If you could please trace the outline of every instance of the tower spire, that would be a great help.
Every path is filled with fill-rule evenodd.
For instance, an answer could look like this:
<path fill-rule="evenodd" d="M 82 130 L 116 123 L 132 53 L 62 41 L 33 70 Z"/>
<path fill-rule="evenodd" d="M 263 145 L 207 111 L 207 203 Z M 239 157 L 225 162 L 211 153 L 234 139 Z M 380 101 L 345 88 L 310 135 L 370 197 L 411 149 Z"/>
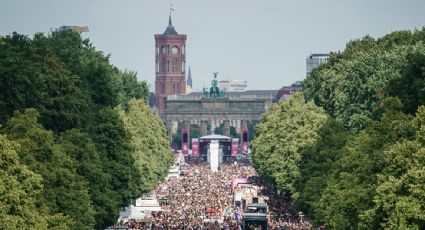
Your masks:
<path fill-rule="evenodd" d="M 171 13 L 170 11 L 169 20 L 168 27 L 173 27 L 172 22 Z"/>
<path fill-rule="evenodd" d="M 174 27 L 172 23 L 171 12 L 170 10 L 169 20 L 168 25 L 165 32 L 164 31 L 164 35 L 178 35 L 178 34 Z"/>
<path fill-rule="evenodd" d="M 187 81 L 187 85 L 189 85 L 192 89 L 193 87 L 192 88 L 192 83 L 191 70 L 189 65 L 188 76 Z"/>

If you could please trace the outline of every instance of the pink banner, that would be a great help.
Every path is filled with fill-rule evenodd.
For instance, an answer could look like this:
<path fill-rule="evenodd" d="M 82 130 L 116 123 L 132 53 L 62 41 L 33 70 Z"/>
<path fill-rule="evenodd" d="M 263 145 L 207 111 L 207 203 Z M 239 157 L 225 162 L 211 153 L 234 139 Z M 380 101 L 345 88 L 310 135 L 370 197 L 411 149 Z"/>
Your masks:
<path fill-rule="evenodd" d="M 183 155 L 187 155 L 188 153 L 188 143 L 183 143 L 182 146 L 182 153 Z"/>
<path fill-rule="evenodd" d="M 248 182 L 248 178 L 243 178 L 243 177 L 241 178 L 233 178 L 231 184 L 232 190 L 234 190 L 236 186 L 240 183 L 246 183 Z"/>
<path fill-rule="evenodd" d="M 232 138 L 232 149 L 231 156 L 236 156 L 236 157 L 238 156 L 239 146 L 239 140 L 238 138 L 234 138 L 233 140 Z"/>
<path fill-rule="evenodd" d="M 192 139 L 192 157 L 199 157 L 199 143 L 197 139 Z"/>

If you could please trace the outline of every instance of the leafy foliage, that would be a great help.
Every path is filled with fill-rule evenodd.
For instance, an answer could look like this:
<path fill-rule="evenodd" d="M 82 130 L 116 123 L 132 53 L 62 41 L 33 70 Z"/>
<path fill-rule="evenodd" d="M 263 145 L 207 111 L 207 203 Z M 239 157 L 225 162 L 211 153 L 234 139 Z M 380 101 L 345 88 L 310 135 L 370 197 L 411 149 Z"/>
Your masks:
<path fill-rule="evenodd" d="M 117 213 L 116 209 L 119 209 L 118 198 L 113 189 L 110 183 L 111 181 L 111 176 L 104 168 L 101 156 L 97 150 L 95 144 L 88 134 L 75 129 L 73 129 L 61 134 L 59 140 L 60 150 L 75 161 L 77 174 L 85 178 L 88 183 L 88 188 L 94 211 L 94 217 L 97 222 L 95 228 L 98 229 L 110 224 L 112 219 L 116 217 Z"/>
<path fill-rule="evenodd" d="M 343 156 L 344 152 L 342 149 L 345 145 L 349 136 L 348 132 L 344 130 L 343 126 L 338 122 L 331 118 L 329 118 L 323 126 L 318 130 L 318 136 L 315 143 L 307 148 L 301 153 L 302 157 L 300 164 L 300 176 L 296 182 L 296 190 L 300 194 L 297 200 L 297 206 L 306 212 L 305 214 L 316 219 L 320 219 L 321 212 L 315 202 L 320 199 L 323 191 L 326 186 L 328 181 L 334 170 L 334 163 Z"/>
<path fill-rule="evenodd" d="M 34 172 L 40 174 L 43 178 L 43 184 L 44 190 L 39 200 L 40 206 L 45 204 L 49 211 L 49 214 L 63 213 L 68 216 L 75 217 L 75 223 L 71 224 L 73 229 L 83 229 L 92 228 L 94 222 L 92 205 L 88 193 L 87 182 L 80 177 L 75 171 L 75 162 L 62 152 L 58 148 L 54 141 L 53 133 L 44 129 L 37 121 L 38 113 L 33 109 L 28 109 L 22 114 L 18 113 L 8 121 L 5 127 L 6 133 L 17 141 L 21 146 L 19 155 L 23 162 Z"/>
<path fill-rule="evenodd" d="M 16 142 L 9 141 L 5 135 L 0 135 L 0 226 L 4 229 L 47 229 L 47 217 L 43 212 L 37 208 L 36 203 L 37 198 L 43 190 L 42 180 L 41 176 L 28 169 L 28 167 L 20 163 L 18 155 L 16 151 L 19 147 Z"/>
<path fill-rule="evenodd" d="M 313 100 L 319 106 L 323 107 L 328 113 L 353 131 L 358 131 L 364 128 L 364 123 L 368 118 L 375 117 L 374 109 L 380 101 L 389 96 L 398 96 L 405 106 L 405 111 L 414 114 L 418 105 L 423 103 L 424 85 L 423 70 L 424 66 L 425 44 L 424 36 L 425 29 L 412 33 L 405 31 L 395 32 L 377 40 L 368 37 L 350 42 L 342 53 L 332 54 L 328 63 L 315 69 L 309 77 L 303 82 L 305 95 L 307 100 Z"/>
<path fill-rule="evenodd" d="M 256 127 L 258 135 L 254 143 L 254 165 L 262 176 L 274 180 L 280 189 L 292 197 L 299 208 L 304 212 L 317 224 L 322 224 L 331 229 L 425 229 L 425 223 L 425 152 L 424 147 L 425 141 L 425 103 L 424 99 L 425 79 L 425 28 L 414 32 L 406 31 L 395 32 L 375 40 L 369 36 L 349 42 L 343 52 L 332 53 L 328 63 L 317 67 L 303 83 L 303 94 L 307 101 L 312 100 L 317 107 L 310 106 L 295 96 L 287 101 L 271 107 L 262 120 Z M 322 110 L 326 111 L 322 119 L 317 119 Z"/>
<path fill-rule="evenodd" d="M 274 181 L 282 192 L 289 194 L 296 198 L 295 187 L 295 181 L 300 175 L 299 165 L 301 160 L 301 156 L 300 152 L 310 145 L 313 144 L 318 134 L 317 133 L 320 128 L 326 121 L 327 117 L 324 111 L 312 102 L 305 102 L 303 94 L 299 93 L 294 95 L 291 99 L 281 102 L 273 106 L 267 111 L 262 120 L 256 127 L 257 136 L 253 143 L 253 162 L 256 169 L 260 174 L 265 175 Z"/>
<path fill-rule="evenodd" d="M 118 207 L 126 207 L 136 196 L 141 194 L 140 180 L 139 179 L 141 176 L 140 172 L 136 166 L 132 152 L 133 150 L 130 144 L 131 136 L 125 129 L 124 124 L 120 118 L 119 114 L 113 109 L 108 107 L 99 111 L 96 117 L 91 131 L 93 140 L 99 153 L 102 163 L 103 169 L 110 177 L 109 185 L 110 185 L 113 192 L 107 197 L 118 206 L 112 209 L 113 212 L 108 211 L 100 221 L 108 225 L 112 224 L 118 217 L 119 211 Z"/>
<path fill-rule="evenodd" d="M 171 165 L 174 161 L 174 160 L 166 133 L 164 124 L 151 110 L 143 100 L 132 99 L 128 102 L 129 107 L 127 112 L 121 109 L 119 111 L 126 128 L 132 137 L 130 141 L 132 148 L 134 149 L 133 156 L 135 160 L 136 167 L 142 175 L 141 188 L 142 192 L 147 192 L 153 190 L 157 182 L 165 178 Z"/>
<path fill-rule="evenodd" d="M 149 90 L 145 81 L 138 81 L 135 72 L 119 70 L 108 62 L 110 57 L 95 49 L 88 39 L 82 39 L 78 33 L 67 31 L 46 35 L 39 33 L 32 38 L 15 33 L 0 37 L 0 105 L 0 139 L 2 159 L 0 196 L 2 211 L 0 222 L 2 229 L 102 229 L 114 223 L 123 207 L 128 206 L 135 197 L 152 188 L 162 179 L 172 160 L 165 134 L 158 118 L 141 101 L 138 105 L 144 109 L 139 111 L 128 103 L 133 98 L 149 101 Z M 132 116 L 132 123 L 147 127 L 137 127 L 144 130 L 155 130 L 154 135 L 143 147 L 144 156 L 132 141 L 141 141 L 129 131 L 116 108 L 119 105 L 126 110 L 132 109 L 137 111 L 137 116 Z M 13 186 L 13 189 L 4 190 L 2 185 Z M 27 196 L 27 201 L 21 198 Z"/>

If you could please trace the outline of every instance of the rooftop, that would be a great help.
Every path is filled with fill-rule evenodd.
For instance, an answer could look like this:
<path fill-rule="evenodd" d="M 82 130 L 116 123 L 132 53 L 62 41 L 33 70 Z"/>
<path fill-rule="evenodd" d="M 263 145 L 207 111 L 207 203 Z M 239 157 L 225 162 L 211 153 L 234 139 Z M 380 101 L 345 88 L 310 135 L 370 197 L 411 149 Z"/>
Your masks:
<path fill-rule="evenodd" d="M 329 54 L 311 54 L 309 57 L 309 58 L 322 57 L 329 57 Z"/>
<path fill-rule="evenodd" d="M 170 14 L 169 18 L 169 22 L 167 27 L 164 33 L 164 35 L 178 35 L 178 34 L 174 27 L 172 23 L 171 16 Z"/>

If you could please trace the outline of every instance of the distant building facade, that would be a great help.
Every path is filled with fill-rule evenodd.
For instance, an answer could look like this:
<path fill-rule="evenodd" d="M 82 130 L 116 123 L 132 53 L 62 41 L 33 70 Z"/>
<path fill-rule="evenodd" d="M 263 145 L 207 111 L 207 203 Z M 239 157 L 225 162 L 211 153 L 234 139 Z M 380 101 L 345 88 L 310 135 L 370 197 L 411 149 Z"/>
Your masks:
<path fill-rule="evenodd" d="M 248 82 L 245 80 L 222 80 L 218 81 L 218 87 L 227 91 L 228 92 L 243 92 L 247 90 L 247 86 Z"/>
<path fill-rule="evenodd" d="M 72 31 L 80 33 L 85 32 L 89 32 L 89 28 L 86 26 L 60 26 L 60 27 L 55 30 L 58 31 Z"/>
<path fill-rule="evenodd" d="M 156 52 L 155 65 L 156 74 L 155 83 L 155 99 L 156 107 L 160 115 L 166 110 L 166 100 L 169 95 L 178 95 L 186 93 L 185 67 L 186 63 L 186 43 L 187 35 L 183 34 L 178 34 L 173 25 L 170 16 L 168 25 L 164 33 L 155 35 L 155 54 Z"/>
<path fill-rule="evenodd" d="M 329 54 L 311 54 L 306 60 L 306 70 L 307 76 L 311 73 L 314 68 L 321 64 L 326 63 L 329 57 Z"/>
<path fill-rule="evenodd" d="M 296 92 L 301 90 L 302 89 L 302 85 L 300 81 L 298 81 L 289 86 L 285 86 L 278 90 L 275 99 L 275 101 L 279 101 L 288 99 L 288 98 L 292 97 L 292 95 Z"/>

